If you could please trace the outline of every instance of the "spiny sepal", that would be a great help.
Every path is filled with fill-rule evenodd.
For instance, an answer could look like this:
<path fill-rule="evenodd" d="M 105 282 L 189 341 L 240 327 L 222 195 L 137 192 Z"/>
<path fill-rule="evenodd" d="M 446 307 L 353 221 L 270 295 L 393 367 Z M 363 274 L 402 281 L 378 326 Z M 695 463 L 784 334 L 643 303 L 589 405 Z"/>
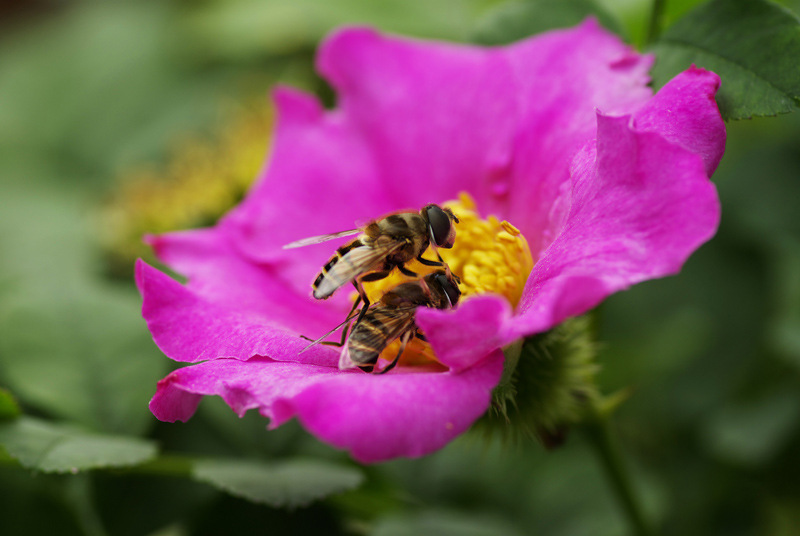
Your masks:
<path fill-rule="evenodd" d="M 591 332 L 590 319 L 586 316 L 568 320 L 550 331 L 527 338 L 504 349 L 506 360 L 503 376 L 494 391 L 490 410 L 475 426 L 488 434 L 498 433 L 505 439 L 517 440 L 523 437 L 535 438 L 549 448 L 557 447 L 563 442 L 570 426 L 580 422 L 585 415 L 588 401 L 600 398 L 593 379 L 599 367 L 595 364 L 596 348 Z"/>

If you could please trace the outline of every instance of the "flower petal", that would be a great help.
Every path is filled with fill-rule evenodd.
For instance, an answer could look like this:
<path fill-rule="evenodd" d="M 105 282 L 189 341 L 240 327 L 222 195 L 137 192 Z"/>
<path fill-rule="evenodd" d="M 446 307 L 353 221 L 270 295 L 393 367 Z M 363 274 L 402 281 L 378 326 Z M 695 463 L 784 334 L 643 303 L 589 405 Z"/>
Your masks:
<path fill-rule="evenodd" d="M 239 310 L 232 306 L 213 302 L 194 292 L 140 260 L 136 266 L 136 283 L 143 297 L 142 313 L 157 345 L 169 357 L 177 361 L 192 362 L 228 357 L 246 360 L 254 356 L 268 356 L 273 359 L 335 366 L 338 361 L 338 352 L 319 344 L 303 354 L 299 353 L 308 343 L 296 335 L 274 326 L 265 316 L 246 310 Z"/>
<path fill-rule="evenodd" d="M 507 207 L 496 215 L 509 220 L 526 235 L 535 261 L 560 232 L 569 207 L 558 203 L 564 191 L 571 187 L 569 163 L 585 142 L 594 136 L 596 127 L 596 108 L 611 113 L 630 113 L 645 104 L 652 94 L 648 72 L 653 62 L 653 56 L 639 54 L 590 18 L 576 28 L 544 34 L 536 39 L 524 41 L 509 50 L 518 78 L 525 81 L 520 94 L 526 105 L 511 152 L 507 193 Z"/>
<path fill-rule="evenodd" d="M 153 247 L 158 259 L 189 279 L 187 286 L 193 293 L 207 301 L 226 308 L 258 317 L 262 322 L 296 332 L 310 329 L 314 333 L 326 331 L 343 319 L 347 306 L 333 302 L 319 302 L 310 297 L 312 274 L 306 276 L 307 283 L 300 289 L 288 284 L 280 275 L 275 266 L 256 262 L 243 258 L 233 246 L 224 226 L 215 228 L 176 232 L 155 236 L 148 236 L 145 240 Z"/>
<path fill-rule="evenodd" d="M 416 315 L 416 321 L 425 334 L 440 362 L 450 368 L 451 372 L 459 372 L 475 365 L 492 352 L 508 342 L 509 336 L 505 334 L 511 315 L 511 309 L 507 301 L 502 297 L 493 295 L 482 295 L 473 297 L 461 303 L 455 311 L 443 311 L 427 308 L 418 308 Z"/>
<path fill-rule="evenodd" d="M 359 462 L 372 463 L 400 456 L 418 457 L 439 449 L 466 430 L 488 408 L 492 389 L 502 374 L 502 352 L 496 351 L 480 365 L 460 374 L 398 371 L 382 376 L 369 375 L 356 371 L 343 372 L 334 368 L 303 364 L 275 362 L 265 358 L 254 358 L 247 362 L 228 359 L 220 359 L 177 370 L 162 381 L 151 403 L 151 410 L 160 419 L 170 421 L 188 419 L 196 408 L 199 395 L 219 394 L 240 416 L 249 409 L 256 408 L 271 420 L 270 428 L 278 426 L 294 416 L 313 434 L 332 445 L 349 450 Z"/>
<path fill-rule="evenodd" d="M 690 254 L 715 233 L 719 220 L 719 203 L 715 187 L 707 178 L 703 158 L 653 132 L 641 132 L 632 127 L 631 116 L 611 117 L 598 113 L 597 142 L 588 144 L 573 161 L 573 186 L 570 211 L 563 231 L 537 262 L 530 277 L 518 309 L 522 314 L 512 320 L 512 333 L 521 336 L 546 330 L 567 318 L 587 311 L 607 296 L 641 281 L 677 273 Z"/>
<path fill-rule="evenodd" d="M 247 362 L 223 358 L 175 370 L 159 382 L 157 391 L 150 403 L 150 409 L 158 419 L 170 422 L 178 420 L 185 421 L 191 417 L 203 395 L 220 395 L 240 417 L 250 409 L 259 408 L 262 415 L 273 417 L 272 405 L 277 397 L 293 397 L 309 386 L 319 381 L 326 376 L 336 374 L 364 374 L 359 371 L 349 372 L 340 372 L 334 367 L 282 362 L 256 356 Z M 276 427 L 291 417 L 272 422 L 272 427 Z"/>
<path fill-rule="evenodd" d="M 724 153 L 726 138 L 724 123 L 715 101 L 714 96 L 720 85 L 719 76 L 712 72 L 693 66 L 689 69 L 679 74 L 668 83 L 634 115 L 635 125 L 638 130 L 659 132 L 664 138 L 685 148 L 703 158 L 706 172 L 709 177 L 713 174 Z"/>
<path fill-rule="evenodd" d="M 369 219 L 400 208 L 387 194 L 381 182 L 374 160 L 360 134 L 349 120 L 337 111 L 325 112 L 315 98 L 292 89 L 282 88 L 273 92 L 278 118 L 274 146 L 265 171 L 243 202 L 225 218 L 224 224 L 229 227 L 243 253 L 258 261 L 283 260 L 290 263 L 289 270 L 308 274 L 322 266 L 342 240 L 330 243 L 325 247 L 306 247 L 300 255 L 296 250 L 282 251 L 282 246 L 296 240 L 356 228 L 356 219 Z"/>
<path fill-rule="evenodd" d="M 284 89 L 275 93 L 279 118 L 275 144 L 268 169 L 243 203 L 226 218 L 243 253 L 259 261 L 285 261 L 282 270 L 306 272 L 324 263 L 333 248 L 320 246 L 302 254 L 280 250 L 280 246 L 297 239 L 349 229 L 356 219 L 363 221 L 391 212 L 455 198 L 462 189 L 471 192 L 483 212 L 506 217 L 537 243 L 530 244 L 535 255 L 552 240 L 551 207 L 568 178 L 568 159 L 593 132 L 595 106 L 607 111 L 629 112 L 641 106 L 650 96 L 647 72 L 653 58 L 639 55 L 591 19 L 574 29 L 550 32 L 515 45 L 493 48 L 419 41 L 381 35 L 370 29 L 347 29 L 334 34 L 321 46 L 317 67 L 339 92 L 339 108 L 326 113 L 312 97 Z"/>
<path fill-rule="evenodd" d="M 543 235 L 560 185 L 568 180 L 568 160 L 595 129 L 594 107 L 617 111 L 633 111 L 650 97 L 647 72 L 653 59 L 639 55 L 603 29 L 592 19 L 577 28 L 544 34 L 509 47 L 485 48 L 397 39 L 362 28 L 336 32 L 323 46 L 317 64 L 341 96 L 341 111 L 369 143 L 391 195 L 410 207 L 453 198 L 462 190 L 470 191 L 483 213 L 493 213 L 509 219 L 534 240 Z M 541 245 L 531 244 L 535 254 Z"/>

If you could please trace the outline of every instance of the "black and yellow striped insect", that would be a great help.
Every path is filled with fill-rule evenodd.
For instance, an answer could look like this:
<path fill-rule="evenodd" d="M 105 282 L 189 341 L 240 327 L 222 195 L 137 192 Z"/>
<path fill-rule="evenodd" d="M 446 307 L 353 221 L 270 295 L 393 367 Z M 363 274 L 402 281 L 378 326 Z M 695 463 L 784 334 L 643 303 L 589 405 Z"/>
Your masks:
<path fill-rule="evenodd" d="M 419 276 L 404 266 L 414 259 L 428 266 L 444 266 L 440 256 L 438 262 L 421 258 L 430 245 L 435 248 L 453 248 L 456 232 L 454 223 L 458 223 L 458 219 L 449 208 L 443 208 L 431 203 L 417 212 L 399 212 L 370 222 L 361 228 L 304 239 L 285 245 L 285 249 L 306 246 L 361 232 L 361 236 L 338 249 L 335 254 L 324 266 L 312 284 L 314 299 L 325 299 L 331 296 L 336 290 L 350 282 L 354 283 L 364 304 L 369 305 L 360 282 L 375 281 L 385 278 L 395 268 L 411 278 Z"/>
<path fill-rule="evenodd" d="M 425 340 L 415 321 L 416 310 L 420 307 L 427 307 L 441 309 L 450 309 L 457 304 L 461 295 L 458 278 L 447 270 L 438 270 L 419 279 L 401 284 L 388 291 L 379 301 L 370 307 L 354 325 L 340 356 L 339 369 L 358 367 L 367 372 L 385 373 L 395 367 L 409 341 L 414 337 Z M 374 371 L 380 355 L 386 347 L 398 338 L 401 342 L 399 351 L 390 364 L 380 371 Z"/>

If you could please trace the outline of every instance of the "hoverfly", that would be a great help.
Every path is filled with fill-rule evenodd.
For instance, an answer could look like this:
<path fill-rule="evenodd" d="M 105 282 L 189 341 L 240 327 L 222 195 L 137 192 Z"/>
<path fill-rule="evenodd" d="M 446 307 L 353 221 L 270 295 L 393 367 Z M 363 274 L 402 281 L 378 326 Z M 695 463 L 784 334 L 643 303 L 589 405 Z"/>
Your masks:
<path fill-rule="evenodd" d="M 393 361 L 377 374 L 383 374 L 395 367 L 410 340 L 415 337 L 425 341 L 425 336 L 420 331 L 415 322 L 415 314 L 418 307 L 427 307 L 441 309 L 450 309 L 458 303 L 461 293 L 458 285 L 461 281 L 447 269 L 435 271 L 417 280 L 400 284 L 384 294 L 380 301 L 368 308 L 353 327 L 340 356 L 339 369 L 345 369 L 357 366 L 367 372 L 372 372 L 382 351 L 395 340 L 400 339 L 401 343 L 399 350 Z"/>
<path fill-rule="evenodd" d="M 312 284 L 314 299 L 328 299 L 338 288 L 352 281 L 359 293 L 359 299 L 353 307 L 354 312 L 360 300 L 364 301 L 363 313 L 368 308 L 369 302 L 360 283 L 384 279 L 395 268 L 410 278 L 419 276 L 404 265 L 414 259 L 427 266 L 444 266 L 440 255 L 438 263 L 421 257 L 431 244 L 434 248 L 453 248 L 456 232 L 454 224 L 460 221 L 451 210 L 429 203 L 418 212 L 399 212 L 370 222 L 361 228 L 299 240 L 286 245 L 284 249 L 306 246 L 361 232 L 361 236 L 338 249 L 335 254 L 324 266 Z"/>

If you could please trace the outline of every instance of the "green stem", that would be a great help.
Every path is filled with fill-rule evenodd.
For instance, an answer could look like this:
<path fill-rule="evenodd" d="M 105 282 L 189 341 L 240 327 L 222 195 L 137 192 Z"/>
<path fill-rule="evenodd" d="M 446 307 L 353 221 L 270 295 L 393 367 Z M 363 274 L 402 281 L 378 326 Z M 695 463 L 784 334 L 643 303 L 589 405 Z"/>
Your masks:
<path fill-rule="evenodd" d="M 142 464 L 134 466 L 118 468 L 114 470 L 119 473 L 138 474 L 160 476 L 168 476 L 188 478 L 192 476 L 193 460 L 194 459 L 177 455 L 166 455 L 160 456 Z"/>
<path fill-rule="evenodd" d="M 596 401 L 591 401 L 589 413 L 584 429 L 591 445 L 601 464 L 617 499 L 632 529 L 632 533 L 638 536 L 652 536 L 654 532 L 646 520 L 642 506 L 637 495 L 634 491 L 629 472 L 628 472 L 617 444 L 613 437 L 608 412 L 599 407 Z"/>
<path fill-rule="evenodd" d="M 72 508 L 76 516 L 79 525 L 82 531 L 85 536 L 107 536 L 107 532 L 103 526 L 101 519 L 94 502 L 92 485 L 89 474 L 80 474 L 64 481 L 66 488 L 66 498 L 68 503 Z"/>
<path fill-rule="evenodd" d="M 651 12 L 645 45 L 649 45 L 655 42 L 660 36 L 664 10 L 666 6 L 666 0 L 654 0 Z"/>

